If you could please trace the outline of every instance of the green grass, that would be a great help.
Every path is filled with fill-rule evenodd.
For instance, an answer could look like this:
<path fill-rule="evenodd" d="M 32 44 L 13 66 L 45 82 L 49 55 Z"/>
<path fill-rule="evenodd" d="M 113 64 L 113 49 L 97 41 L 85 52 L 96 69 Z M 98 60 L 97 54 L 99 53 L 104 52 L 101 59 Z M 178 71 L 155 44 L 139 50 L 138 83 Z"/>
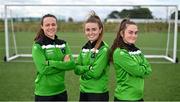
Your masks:
<path fill-rule="evenodd" d="M 30 62 L 16 62 L 22 59 L 18 59 L 18 60 L 10 62 L 3 62 L 1 59 L 0 66 L 0 101 L 34 101 L 34 81 L 36 76 L 36 72 L 35 68 L 34 63 Z M 145 85 L 144 100 L 151 101 L 180 101 L 180 83 L 179 85 L 180 77 L 180 64 L 164 63 L 155 64 L 157 63 L 151 63 L 153 71 L 151 76 L 145 80 Z M 160 38 L 165 38 L 166 34 L 154 33 L 141 34 L 140 32 L 139 37 L 137 44 L 145 53 L 165 53 L 162 51 L 165 45 L 166 46 L 165 42 L 166 38 L 159 41 Z M 79 76 L 75 75 L 73 71 L 67 71 L 66 75 L 65 80 L 70 101 L 77 101 L 79 97 L 79 82 L 78 80 Z M 82 45 L 86 42 L 86 38 L 85 38 L 83 33 L 75 33 L 69 32 L 71 33 L 62 33 L 58 34 L 59 37 L 66 40 L 69 44 L 71 48 L 73 53 L 78 53 Z M 31 53 L 31 48 L 35 34 L 34 32 L 22 32 L 17 34 L 18 51 Z M 115 77 L 113 65 L 111 65 L 109 75 L 109 82 L 110 100 L 113 100 L 113 94 L 115 86 Z M 0 31 L 0 58 L 3 59 L 5 54 L 4 37 L 4 33 Z M 105 33 L 104 40 L 110 45 L 112 44 L 113 40 L 116 35 L 112 33 Z M 180 59 L 180 40 L 178 40 L 178 56 Z M 148 48 L 162 49 L 158 50 L 149 49 Z M 158 61 L 153 59 L 152 61 Z M 177 37 L 180 39 L 180 36 Z M 13 51 L 10 52 L 13 54 Z M 31 60 L 31 58 L 27 60 Z"/>
<path fill-rule="evenodd" d="M 36 73 L 35 75 L 34 64 L 32 63 L 2 63 L 1 61 L 0 76 L 0 92 L 1 92 L 0 96 L 0 100 L 3 101 L 9 101 L 7 100 L 16 101 L 26 101 L 33 100 L 34 96 L 33 94 L 34 84 L 34 80 Z"/>
<path fill-rule="evenodd" d="M 138 45 L 142 50 L 144 53 L 149 54 L 163 54 L 165 53 L 166 43 L 167 37 L 166 39 L 167 34 L 165 33 L 155 33 L 157 32 L 141 33 L 140 31 L 137 43 L 137 47 Z M 58 37 L 61 39 L 62 39 L 66 40 L 69 44 L 71 48 L 73 53 L 79 53 L 79 49 L 81 49 L 81 47 L 86 41 L 87 40 L 83 32 L 69 32 L 65 33 L 58 33 Z M 33 38 L 34 38 L 36 33 L 34 32 L 16 32 L 16 36 L 18 51 L 20 53 L 31 53 L 31 49 L 33 42 Z M 116 35 L 114 31 L 114 33 L 110 32 L 112 33 L 105 33 L 104 36 L 104 40 L 110 45 L 111 45 Z M 12 51 L 11 49 L 11 54 L 14 54 L 13 45 L 13 36 L 10 36 L 10 44 Z M 170 46 L 172 46 L 173 39 L 171 37 L 170 42 Z M 159 49 L 159 51 L 155 50 L 153 49 Z M 173 35 L 169 36 L 172 37 L 172 36 Z M 171 48 L 170 50 L 172 50 Z"/>

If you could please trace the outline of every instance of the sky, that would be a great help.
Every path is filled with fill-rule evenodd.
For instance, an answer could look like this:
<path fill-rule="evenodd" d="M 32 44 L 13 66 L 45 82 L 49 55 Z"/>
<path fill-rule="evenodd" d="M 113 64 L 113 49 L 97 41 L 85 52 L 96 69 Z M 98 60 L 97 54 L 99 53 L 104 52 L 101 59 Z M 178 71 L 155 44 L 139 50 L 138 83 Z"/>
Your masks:
<path fill-rule="evenodd" d="M 114 10 L 121 10 L 125 7 L 94 7 L 96 6 L 90 7 L 72 7 L 74 6 L 66 7 L 37 7 L 39 6 L 34 7 L 22 6 L 20 7 L 12 7 L 8 8 L 11 9 L 8 11 L 11 16 L 20 17 L 20 16 L 37 17 L 42 17 L 44 14 L 49 13 L 54 14 L 58 18 L 63 19 L 67 19 L 70 17 L 71 17 L 76 20 L 82 20 L 86 18 L 89 12 L 89 11 L 94 10 L 102 19 L 106 18 L 108 14 Z M 48 4 L 52 5 L 55 4 L 60 4 L 60 5 L 64 4 L 79 5 L 77 4 L 86 5 L 178 5 L 180 9 L 180 0 L 0 0 L 0 18 L 4 18 L 4 5 L 7 4 L 22 4 L 20 5 L 27 4 L 37 5 Z M 164 8 L 151 8 L 150 10 L 152 11 L 153 15 L 156 15 L 156 18 L 166 17 L 165 11 Z M 126 9 L 130 9 L 130 7 L 126 7 Z"/>

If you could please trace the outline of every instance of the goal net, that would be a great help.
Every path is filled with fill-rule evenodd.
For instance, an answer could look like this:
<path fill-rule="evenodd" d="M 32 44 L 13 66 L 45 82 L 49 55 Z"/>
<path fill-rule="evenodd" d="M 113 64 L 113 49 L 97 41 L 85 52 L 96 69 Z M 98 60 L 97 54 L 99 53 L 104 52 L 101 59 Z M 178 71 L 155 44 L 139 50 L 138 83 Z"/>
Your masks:
<path fill-rule="evenodd" d="M 178 9 L 177 5 L 77 5 L 71 5 L 73 4 L 65 5 L 25 5 L 9 4 L 4 6 L 5 13 L 4 17 L 5 25 L 5 50 L 6 52 L 4 60 L 7 61 L 15 60 L 24 61 L 32 57 L 31 52 L 33 41 L 36 34 L 40 27 L 40 20 L 43 15 L 48 14 L 52 14 L 56 16 L 58 20 L 58 32 L 57 34 L 60 39 L 66 40 L 69 44 L 73 54 L 76 57 L 84 43 L 87 41 L 86 37 L 84 36 L 83 27 L 83 23 L 87 16 L 90 11 L 94 10 L 103 22 L 104 26 L 104 40 L 111 46 L 114 39 L 120 23 L 123 18 L 129 18 L 133 21 L 137 23 L 139 29 L 139 33 L 137 42 L 137 46 L 141 49 L 147 58 L 153 62 L 171 62 L 175 63 L 177 58 L 176 59 L 177 43 L 177 31 L 178 25 L 177 27 L 178 17 Z"/>

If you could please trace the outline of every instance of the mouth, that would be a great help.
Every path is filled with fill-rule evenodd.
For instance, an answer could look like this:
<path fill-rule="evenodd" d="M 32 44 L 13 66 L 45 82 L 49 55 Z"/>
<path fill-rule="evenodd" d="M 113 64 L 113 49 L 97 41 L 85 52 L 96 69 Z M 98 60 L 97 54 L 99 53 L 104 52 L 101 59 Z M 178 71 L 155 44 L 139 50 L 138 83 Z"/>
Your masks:
<path fill-rule="evenodd" d="M 94 35 L 89 35 L 89 38 L 94 38 Z"/>
<path fill-rule="evenodd" d="M 89 36 L 89 38 L 93 38 L 95 36 Z"/>
<path fill-rule="evenodd" d="M 49 33 L 54 33 L 56 31 L 49 31 Z"/>

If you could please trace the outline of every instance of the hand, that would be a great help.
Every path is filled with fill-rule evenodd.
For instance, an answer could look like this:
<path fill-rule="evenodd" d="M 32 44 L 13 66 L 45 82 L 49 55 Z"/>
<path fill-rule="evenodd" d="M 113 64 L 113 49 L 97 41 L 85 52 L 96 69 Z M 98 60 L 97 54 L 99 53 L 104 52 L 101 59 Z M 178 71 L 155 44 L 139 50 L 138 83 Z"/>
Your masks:
<path fill-rule="evenodd" d="M 66 62 L 70 61 L 70 56 L 69 55 L 65 55 L 64 60 L 64 62 Z"/>
<path fill-rule="evenodd" d="M 48 65 L 49 65 L 49 61 L 45 61 L 45 64 Z"/>

